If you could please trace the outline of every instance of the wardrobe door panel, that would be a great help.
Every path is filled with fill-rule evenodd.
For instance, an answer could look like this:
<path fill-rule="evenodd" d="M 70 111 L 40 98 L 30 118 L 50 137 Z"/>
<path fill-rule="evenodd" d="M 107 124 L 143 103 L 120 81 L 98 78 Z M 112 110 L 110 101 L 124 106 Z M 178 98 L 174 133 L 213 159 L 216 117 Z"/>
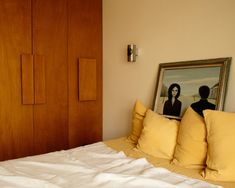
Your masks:
<path fill-rule="evenodd" d="M 69 78 L 69 146 L 74 147 L 99 141 L 102 139 L 102 0 L 68 0 L 68 37 L 68 46 Z M 85 93 L 85 91 L 78 91 L 78 84 L 79 80 L 78 69 L 78 60 L 81 58 L 95 59 L 96 63 L 96 73 L 95 71 L 96 79 L 96 87 L 95 85 L 96 90 L 95 97 L 91 98 L 95 100 L 79 100 L 79 93 Z"/>
<path fill-rule="evenodd" d="M 56 150 L 66 149 L 68 145 L 68 119 L 67 115 L 68 109 L 67 95 L 68 91 L 67 82 L 68 82 L 67 75 L 68 68 L 67 67 L 67 0 L 61 0 L 53 1 L 49 0 L 33 0 L 33 53 L 42 57 L 45 68 L 45 79 L 45 95 L 42 104 L 34 104 L 34 135 L 35 153 L 43 153 Z"/>
<path fill-rule="evenodd" d="M 31 4 L 30 0 L 1 0 L 0 3 L 0 76 L 0 160 L 2 160 L 20 157 L 32 154 L 33 126 L 33 109 L 32 105 L 24 105 L 22 102 L 22 90 L 21 79 L 22 75 L 21 68 L 21 54 L 31 54 Z"/>

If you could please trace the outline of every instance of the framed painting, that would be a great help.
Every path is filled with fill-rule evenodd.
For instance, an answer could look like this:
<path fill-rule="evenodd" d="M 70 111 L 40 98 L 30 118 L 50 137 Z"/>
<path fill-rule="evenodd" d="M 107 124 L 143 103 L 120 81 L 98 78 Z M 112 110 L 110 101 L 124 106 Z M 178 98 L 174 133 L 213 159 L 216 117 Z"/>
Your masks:
<path fill-rule="evenodd" d="M 226 88 L 229 74 L 229 70 L 231 61 L 231 57 L 224 58 L 220 58 L 201 60 L 187 61 L 166 63 L 161 63 L 159 66 L 157 82 L 154 100 L 153 105 L 153 110 L 158 113 L 170 118 L 181 119 L 182 116 L 187 108 L 190 106 L 197 112 L 201 115 L 204 109 L 208 109 L 223 110 L 226 92 Z"/>

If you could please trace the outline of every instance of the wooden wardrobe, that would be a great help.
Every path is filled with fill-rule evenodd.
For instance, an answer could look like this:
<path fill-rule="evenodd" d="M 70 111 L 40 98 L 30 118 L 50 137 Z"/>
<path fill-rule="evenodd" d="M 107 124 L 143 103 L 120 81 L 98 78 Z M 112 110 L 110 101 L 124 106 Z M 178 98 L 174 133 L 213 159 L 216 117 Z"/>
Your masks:
<path fill-rule="evenodd" d="M 4 160 L 49 152 L 58 150 L 71 148 L 102 140 L 102 0 L 1 0 L 0 3 L 0 160 Z"/>

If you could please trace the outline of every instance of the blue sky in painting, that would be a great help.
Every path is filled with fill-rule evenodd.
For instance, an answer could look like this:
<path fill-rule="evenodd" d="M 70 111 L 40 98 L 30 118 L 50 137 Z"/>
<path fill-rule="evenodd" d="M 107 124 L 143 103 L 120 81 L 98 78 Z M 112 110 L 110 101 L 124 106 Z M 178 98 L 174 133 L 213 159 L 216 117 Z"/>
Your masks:
<path fill-rule="evenodd" d="M 198 90 L 201 85 L 206 85 L 210 87 L 210 88 L 219 82 L 220 68 L 221 67 L 206 67 L 204 68 L 187 68 L 183 69 L 167 70 L 164 71 L 163 80 L 163 84 L 168 87 L 173 83 L 178 83 L 181 87 L 181 95 L 188 96 L 190 96 L 198 93 Z"/>

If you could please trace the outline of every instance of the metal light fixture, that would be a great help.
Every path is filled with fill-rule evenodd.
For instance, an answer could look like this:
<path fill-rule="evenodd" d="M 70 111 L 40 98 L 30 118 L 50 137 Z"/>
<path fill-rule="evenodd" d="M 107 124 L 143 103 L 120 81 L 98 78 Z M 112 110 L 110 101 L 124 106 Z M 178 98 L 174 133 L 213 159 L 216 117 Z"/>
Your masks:
<path fill-rule="evenodd" d="M 136 61 L 136 57 L 138 54 L 137 53 L 137 49 L 135 44 L 129 44 L 127 47 L 127 56 L 128 62 L 135 62 Z"/>

